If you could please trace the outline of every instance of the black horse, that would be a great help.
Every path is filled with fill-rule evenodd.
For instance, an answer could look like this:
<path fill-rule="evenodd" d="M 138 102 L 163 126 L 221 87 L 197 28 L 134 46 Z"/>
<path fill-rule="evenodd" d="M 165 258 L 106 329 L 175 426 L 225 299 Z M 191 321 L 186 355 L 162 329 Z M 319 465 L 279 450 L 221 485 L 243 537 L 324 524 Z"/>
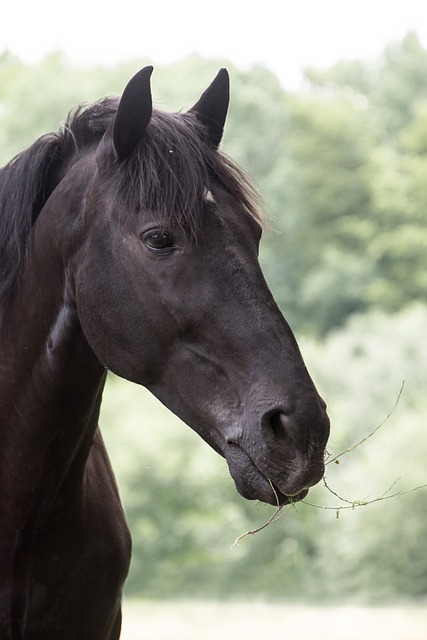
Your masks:
<path fill-rule="evenodd" d="M 45 135 L 9 163 L 0 173 L 0 633 L 2 640 L 114 640 L 120 636 L 122 590 L 130 559 L 130 539 L 113 475 L 97 423 L 107 370 L 145 386 L 225 458 L 240 494 L 274 504 L 300 500 L 322 476 L 329 426 L 324 404 L 310 379 L 292 332 L 276 306 L 256 260 L 261 231 L 257 197 L 244 173 L 218 149 L 229 103 L 229 78 L 223 69 L 191 110 L 180 115 L 153 111 L 150 87 L 151 66 L 144 68 L 130 80 L 121 99 L 106 99 L 71 115 L 60 133 Z"/>

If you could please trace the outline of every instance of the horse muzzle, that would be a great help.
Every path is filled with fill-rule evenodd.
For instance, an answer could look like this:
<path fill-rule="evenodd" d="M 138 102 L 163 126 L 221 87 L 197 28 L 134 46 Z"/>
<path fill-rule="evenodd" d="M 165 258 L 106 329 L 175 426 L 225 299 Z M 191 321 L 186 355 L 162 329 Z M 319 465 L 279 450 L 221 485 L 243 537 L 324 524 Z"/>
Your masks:
<path fill-rule="evenodd" d="M 237 489 L 242 496 L 248 499 L 255 499 L 275 505 L 281 505 L 302 500 L 307 494 L 309 489 L 320 481 L 324 474 L 324 453 L 329 431 L 329 419 L 321 406 L 317 418 L 308 425 L 279 409 L 266 411 L 256 429 L 247 427 L 234 433 L 227 440 L 227 446 L 224 454 Z"/>

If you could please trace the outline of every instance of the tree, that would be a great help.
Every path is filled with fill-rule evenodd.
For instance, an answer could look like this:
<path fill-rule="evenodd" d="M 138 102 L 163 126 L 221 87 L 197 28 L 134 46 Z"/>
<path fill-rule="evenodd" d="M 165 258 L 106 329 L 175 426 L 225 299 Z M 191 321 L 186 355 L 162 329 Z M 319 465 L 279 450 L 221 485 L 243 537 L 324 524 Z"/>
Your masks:
<path fill-rule="evenodd" d="M 275 218 L 281 232 L 280 236 L 269 239 L 279 260 L 273 269 L 267 263 L 267 273 L 284 309 L 289 313 L 291 322 L 302 331 L 325 332 L 332 327 L 341 324 L 349 314 L 364 310 L 368 306 L 363 291 L 372 274 L 373 265 L 366 258 L 366 246 L 373 234 L 375 226 L 371 219 L 369 186 L 366 165 L 370 150 L 370 125 L 365 116 L 350 99 L 306 97 L 293 99 L 290 114 L 290 130 L 287 142 L 288 167 L 281 188 L 283 209 Z M 275 171 L 280 172 L 280 164 Z"/>

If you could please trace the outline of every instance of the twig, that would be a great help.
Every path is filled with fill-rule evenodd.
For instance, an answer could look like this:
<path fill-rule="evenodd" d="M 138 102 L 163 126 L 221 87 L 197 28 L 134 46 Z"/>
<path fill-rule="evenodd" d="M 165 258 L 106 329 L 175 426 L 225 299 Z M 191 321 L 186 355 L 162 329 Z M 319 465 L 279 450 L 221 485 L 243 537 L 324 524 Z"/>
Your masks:
<path fill-rule="evenodd" d="M 352 446 L 346 449 L 332 458 L 326 461 L 326 465 L 333 463 L 338 461 L 342 456 L 352 451 L 357 448 L 364 443 L 376 433 L 388 420 L 394 412 L 400 400 L 405 384 L 405 380 L 403 380 L 399 391 L 394 405 L 382 422 L 378 425 L 367 435 L 359 441 Z"/>
<path fill-rule="evenodd" d="M 342 497 L 338 493 L 331 489 L 331 488 L 327 482 L 326 480 L 326 476 L 324 476 L 322 480 L 323 480 L 323 483 L 327 490 L 340 500 L 343 502 L 351 504 L 355 501 L 351 501 Z"/>
<path fill-rule="evenodd" d="M 383 496 L 387 496 L 392 490 L 400 480 L 401 479 L 400 475 L 384 493 Z"/>
<path fill-rule="evenodd" d="M 427 483 L 415 487 L 407 490 L 398 491 L 394 493 L 390 493 L 401 478 L 397 478 L 392 484 L 381 496 L 372 499 L 356 500 L 351 500 L 344 498 L 332 489 L 324 476 L 323 481 L 324 487 L 345 505 L 333 506 L 321 505 L 304 500 L 300 501 L 305 505 L 324 510 L 332 510 L 336 511 L 336 517 L 339 518 L 341 510 L 353 510 L 358 507 L 365 506 L 404 495 L 423 489 L 427 487 Z M 351 452 L 371 438 L 388 420 L 395 410 L 400 400 L 404 387 L 405 381 L 403 380 L 394 405 L 382 422 L 375 427 L 371 432 L 353 445 L 330 459 L 327 459 L 326 464 L 334 463 L 339 464 L 339 459 L 345 454 Z M 256 534 L 281 518 L 286 513 L 282 510 L 285 505 L 280 505 L 277 493 L 272 482 L 268 480 L 276 498 L 277 507 L 273 514 L 264 524 L 257 528 L 246 532 L 237 537 L 233 545 L 234 548 L 244 537 Z M 296 503 L 291 503 L 294 507 Z"/>
<path fill-rule="evenodd" d="M 261 531 L 274 522 L 280 519 L 284 514 L 284 512 L 280 513 L 284 505 L 280 505 L 278 496 L 276 491 L 272 482 L 268 478 L 268 480 L 276 498 L 276 504 L 277 504 L 275 512 L 272 515 L 264 524 L 254 530 L 250 530 L 238 536 L 233 545 L 233 547 L 237 546 L 241 540 L 245 537 L 250 535 L 254 535 Z"/>
<path fill-rule="evenodd" d="M 349 509 L 353 510 L 358 507 L 365 506 L 378 502 L 386 500 L 407 494 L 420 490 L 427 487 L 427 483 L 412 488 L 407 490 L 402 490 L 389 495 L 389 493 L 398 480 L 396 480 L 390 488 L 382 496 L 368 500 L 357 500 L 353 501 L 345 500 L 349 504 L 345 506 L 329 506 L 312 503 L 305 500 L 301 501 L 303 504 L 320 509 L 327 510 L 334 510 L 338 513 L 342 510 Z M 344 501 L 344 499 L 337 496 L 342 500 Z"/>

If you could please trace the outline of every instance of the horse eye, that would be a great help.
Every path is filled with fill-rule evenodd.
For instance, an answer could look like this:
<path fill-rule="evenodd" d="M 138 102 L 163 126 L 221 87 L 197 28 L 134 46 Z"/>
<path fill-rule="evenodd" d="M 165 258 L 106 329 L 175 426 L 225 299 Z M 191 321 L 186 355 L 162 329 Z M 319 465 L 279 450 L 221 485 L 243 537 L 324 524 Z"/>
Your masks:
<path fill-rule="evenodd" d="M 150 250 L 155 251 L 161 251 L 170 250 L 175 248 L 175 244 L 168 234 L 163 231 L 159 230 L 152 230 L 145 233 L 142 238 L 144 243 Z"/>

